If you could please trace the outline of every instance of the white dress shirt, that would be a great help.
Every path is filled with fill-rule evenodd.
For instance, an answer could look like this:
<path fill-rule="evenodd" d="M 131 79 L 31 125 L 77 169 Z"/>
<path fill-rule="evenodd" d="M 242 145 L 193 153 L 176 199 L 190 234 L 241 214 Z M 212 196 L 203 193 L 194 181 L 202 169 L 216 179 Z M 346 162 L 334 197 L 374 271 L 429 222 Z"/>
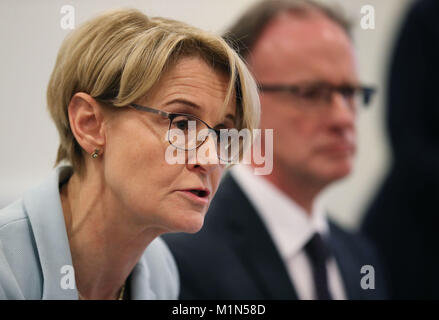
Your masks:
<path fill-rule="evenodd" d="M 311 217 L 292 199 L 268 181 L 260 176 L 254 175 L 251 168 L 241 165 L 236 165 L 231 170 L 232 175 L 258 212 L 274 242 L 285 264 L 299 299 L 306 300 L 316 299 L 310 262 L 304 248 L 306 244 L 317 231 L 325 238 L 329 231 L 324 208 L 319 201 L 314 202 Z M 346 299 L 344 286 L 336 260 L 332 257 L 327 261 L 328 283 L 329 290 L 333 298 L 339 300 Z"/>

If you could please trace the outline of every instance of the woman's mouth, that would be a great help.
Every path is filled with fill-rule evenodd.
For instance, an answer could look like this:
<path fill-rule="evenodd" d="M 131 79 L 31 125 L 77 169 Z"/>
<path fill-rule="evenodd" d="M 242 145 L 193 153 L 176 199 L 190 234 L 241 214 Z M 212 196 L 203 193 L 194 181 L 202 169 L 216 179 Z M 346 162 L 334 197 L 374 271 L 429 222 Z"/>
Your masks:
<path fill-rule="evenodd" d="M 191 189 L 179 190 L 187 199 L 198 204 L 204 204 L 202 205 L 208 204 L 210 191 L 208 189 L 202 188 L 193 188 L 195 189 Z"/>

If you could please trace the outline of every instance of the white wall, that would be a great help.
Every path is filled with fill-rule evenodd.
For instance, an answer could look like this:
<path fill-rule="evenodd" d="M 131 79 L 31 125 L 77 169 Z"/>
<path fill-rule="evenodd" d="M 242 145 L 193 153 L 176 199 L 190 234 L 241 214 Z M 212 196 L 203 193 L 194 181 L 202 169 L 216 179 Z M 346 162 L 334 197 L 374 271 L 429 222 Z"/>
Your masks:
<path fill-rule="evenodd" d="M 389 150 L 384 115 L 385 109 L 386 77 L 388 70 L 388 62 L 394 43 L 394 36 L 401 24 L 407 8 L 411 1 L 407 0 L 344 0 L 338 1 L 347 11 L 355 17 L 354 39 L 357 50 L 360 77 L 363 82 L 375 85 L 378 89 L 378 93 L 369 109 L 359 112 L 358 123 L 358 151 L 354 171 L 349 177 L 330 187 L 323 196 L 328 203 L 329 211 L 334 218 L 347 227 L 356 228 L 361 220 L 363 211 L 374 195 L 390 165 L 391 157 Z M 372 5 L 375 9 L 375 30 L 364 30 L 360 27 L 361 9 L 363 5 Z"/>
<path fill-rule="evenodd" d="M 58 49 L 63 39 L 70 31 L 61 29 L 60 22 L 62 15 L 59 11 L 63 5 L 72 5 L 75 9 L 76 25 L 105 10 L 120 7 L 135 7 L 149 15 L 169 17 L 184 21 L 213 32 L 220 33 L 247 7 L 256 0 L 104 0 L 82 1 L 36 0 L 1 0 L 0 5 L 0 63 L 1 67 L 0 80 L 0 208 L 21 195 L 23 191 L 38 183 L 47 176 L 51 169 L 56 155 L 58 140 L 57 132 L 48 115 L 45 103 L 45 91 Z M 359 118 L 359 150 L 355 171 L 350 177 L 327 190 L 324 196 L 335 219 L 349 227 L 355 227 L 358 223 L 364 205 L 370 198 L 387 168 L 389 159 L 387 143 L 383 127 L 384 77 L 387 67 L 387 57 L 393 41 L 393 33 L 409 0 L 338 0 L 339 4 L 355 21 L 354 37 L 358 52 L 360 75 L 365 82 L 377 85 L 380 91 L 371 109 L 362 113 Z M 362 30 L 360 26 L 360 8 L 368 3 L 375 8 L 375 30 Z"/>

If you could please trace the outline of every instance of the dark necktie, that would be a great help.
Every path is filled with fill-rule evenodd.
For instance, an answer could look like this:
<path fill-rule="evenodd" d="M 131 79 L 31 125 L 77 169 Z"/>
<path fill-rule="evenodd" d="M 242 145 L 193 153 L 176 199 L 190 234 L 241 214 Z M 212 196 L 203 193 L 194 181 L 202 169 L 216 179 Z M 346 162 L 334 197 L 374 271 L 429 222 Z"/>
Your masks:
<path fill-rule="evenodd" d="M 326 262 L 330 256 L 329 248 L 327 247 L 322 237 L 316 232 L 306 245 L 305 250 L 309 258 L 311 263 L 315 289 L 317 300 L 331 300 L 332 297 L 329 291 L 328 284 L 327 270 L 326 266 Z"/>

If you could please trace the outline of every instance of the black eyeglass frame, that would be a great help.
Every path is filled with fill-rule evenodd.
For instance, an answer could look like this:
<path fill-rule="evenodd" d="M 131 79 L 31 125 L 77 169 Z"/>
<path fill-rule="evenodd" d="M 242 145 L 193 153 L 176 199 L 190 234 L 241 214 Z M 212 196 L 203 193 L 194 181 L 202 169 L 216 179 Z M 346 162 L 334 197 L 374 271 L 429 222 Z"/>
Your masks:
<path fill-rule="evenodd" d="M 173 144 L 170 140 L 170 136 L 169 136 L 171 128 L 172 123 L 175 118 L 179 116 L 183 116 L 197 120 L 204 124 L 208 128 L 209 132 L 213 132 L 216 134 L 216 138 L 220 137 L 221 131 L 218 129 L 213 128 L 201 119 L 191 114 L 181 113 L 168 112 L 161 110 L 155 109 L 147 106 L 143 106 L 136 104 L 132 103 L 128 105 L 140 111 L 154 113 L 159 115 L 165 118 L 169 119 L 168 136 L 168 143 L 174 147 L 181 150 L 188 151 L 195 150 L 201 146 L 207 140 L 209 135 L 206 135 L 205 139 L 203 140 L 193 148 L 188 149 L 177 146 Z M 221 158 L 217 150 L 217 156 L 219 160 L 226 162 L 232 162 L 234 159 L 229 160 L 225 160 Z"/>
<path fill-rule="evenodd" d="M 347 91 L 362 92 L 363 94 L 363 104 L 367 106 L 371 101 L 373 96 L 377 91 L 376 87 L 360 85 L 355 86 L 349 85 L 331 85 L 325 84 L 325 87 L 329 89 L 332 93 L 335 91 L 341 93 L 344 97 Z M 289 92 L 295 94 L 300 94 L 303 90 L 306 85 L 297 85 L 275 84 L 260 84 L 258 89 L 262 92 Z M 322 86 L 322 83 L 317 83 L 314 87 Z M 312 85 L 308 85 L 309 88 L 312 88 Z"/>

